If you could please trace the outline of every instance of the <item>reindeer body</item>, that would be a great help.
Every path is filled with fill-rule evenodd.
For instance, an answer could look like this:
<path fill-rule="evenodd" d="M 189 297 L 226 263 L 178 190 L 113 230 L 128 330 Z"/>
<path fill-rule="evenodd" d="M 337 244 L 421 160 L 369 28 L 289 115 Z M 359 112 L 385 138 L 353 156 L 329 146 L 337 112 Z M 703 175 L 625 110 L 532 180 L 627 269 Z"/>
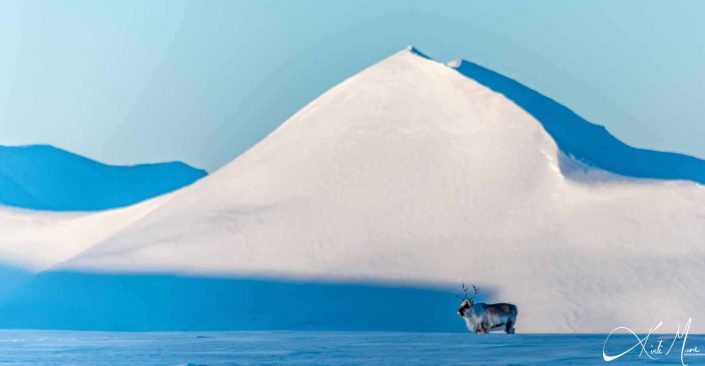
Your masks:
<path fill-rule="evenodd" d="M 476 303 L 466 300 L 461 307 L 458 314 L 465 320 L 468 330 L 476 334 L 483 333 L 488 333 L 492 330 L 504 328 L 505 332 L 512 335 L 515 331 L 515 327 L 518 310 L 515 305 L 506 303 L 489 304 L 481 303 Z"/>
<path fill-rule="evenodd" d="M 457 313 L 465 320 L 468 330 L 477 334 L 482 333 L 486 334 L 495 329 L 504 328 L 507 334 L 513 334 L 515 331 L 515 327 L 518 310 L 514 304 L 505 303 L 489 304 L 473 302 L 474 297 L 479 293 L 479 289 L 474 285 L 472 285 L 473 294 L 469 297 L 467 292 L 471 289 L 462 284 L 463 295 L 461 305 Z"/>

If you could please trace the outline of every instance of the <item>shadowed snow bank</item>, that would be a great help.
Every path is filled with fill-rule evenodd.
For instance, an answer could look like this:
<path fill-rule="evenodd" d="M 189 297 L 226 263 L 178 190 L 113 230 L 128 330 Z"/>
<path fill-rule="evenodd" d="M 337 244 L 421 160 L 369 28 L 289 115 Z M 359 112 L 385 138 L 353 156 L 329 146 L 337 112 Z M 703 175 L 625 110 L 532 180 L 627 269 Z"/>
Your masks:
<path fill-rule="evenodd" d="M 458 300 L 452 291 L 408 286 L 345 283 L 299 282 L 268 279 L 197 277 L 149 274 L 93 274 L 74 272 L 50 272 L 37 275 L 23 286 L 5 298 L 0 307 L 0 328 L 15 328 L 99 330 L 119 331 L 126 330 L 273 330 L 277 329 L 435 331 L 465 331 L 464 322 L 456 315 Z"/>

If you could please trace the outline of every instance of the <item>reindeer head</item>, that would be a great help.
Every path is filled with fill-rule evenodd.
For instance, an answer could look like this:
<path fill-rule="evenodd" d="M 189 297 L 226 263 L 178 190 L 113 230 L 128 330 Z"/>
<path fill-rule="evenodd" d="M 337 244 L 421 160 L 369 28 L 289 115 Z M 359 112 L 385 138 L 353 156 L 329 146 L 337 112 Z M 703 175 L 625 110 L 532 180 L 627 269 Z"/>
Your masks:
<path fill-rule="evenodd" d="M 472 307 L 474 303 L 473 300 L 475 296 L 479 293 L 479 289 L 475 285 L 471 285 L 473 290 L 473 294 L 469 297 L 468 294 L 469 288 L 462 284 L 463 295 L 462 300 L 460 307 L 457 312 L 460 317 L 463 317 L 468 310 Z M 459 298 L 461 297 L 457 296 Z"/>

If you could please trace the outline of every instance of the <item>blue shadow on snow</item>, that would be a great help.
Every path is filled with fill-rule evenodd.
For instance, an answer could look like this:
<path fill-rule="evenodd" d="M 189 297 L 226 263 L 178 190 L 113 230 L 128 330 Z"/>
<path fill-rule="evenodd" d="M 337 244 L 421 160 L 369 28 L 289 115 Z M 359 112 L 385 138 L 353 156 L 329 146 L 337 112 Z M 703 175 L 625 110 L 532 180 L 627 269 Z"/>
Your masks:
<path fill-rule="evenodd" d="M 190 330 L 335 330 L 438 331 L 454 332 L 465 331 L 464 322 L 456 314 L 459 302 L 452 291 L 394 285 L 311 282 L 301 282 L 267 279 L 195 277 L 155 274 L 94 274 L 74 272 L 47 272 L 35 276 L 15 291 L 5 297 L 0 304 L 0 328 L 63 329 L 123 331 Z"/>

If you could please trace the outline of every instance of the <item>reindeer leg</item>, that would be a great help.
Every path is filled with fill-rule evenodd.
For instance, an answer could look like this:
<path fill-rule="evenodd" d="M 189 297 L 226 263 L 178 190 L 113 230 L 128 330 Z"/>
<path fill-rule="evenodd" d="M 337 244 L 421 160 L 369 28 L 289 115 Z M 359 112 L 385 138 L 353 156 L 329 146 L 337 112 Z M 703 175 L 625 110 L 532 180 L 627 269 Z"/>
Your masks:
<path fill-rule="evenodd" d="M 515 330 L 513 322 L 510 320 L 508 320 L 506 324 L 505 331 L 508 334 L 514 334 L 515 332 Z"/>
<path fill-rule="evenodd" d="M 516 316 L 516 312 L 514 315 L 509 317 L 506 324 L 505 332 L 508 334 L 514 334 L 515 332 Z"/>
<path fill-rule="evenodd" d="M 491 326 L 492 325 L 487 322 L 483 322 L 481 327 L 484 334 L 489 334 L 489 333 Z"/>

